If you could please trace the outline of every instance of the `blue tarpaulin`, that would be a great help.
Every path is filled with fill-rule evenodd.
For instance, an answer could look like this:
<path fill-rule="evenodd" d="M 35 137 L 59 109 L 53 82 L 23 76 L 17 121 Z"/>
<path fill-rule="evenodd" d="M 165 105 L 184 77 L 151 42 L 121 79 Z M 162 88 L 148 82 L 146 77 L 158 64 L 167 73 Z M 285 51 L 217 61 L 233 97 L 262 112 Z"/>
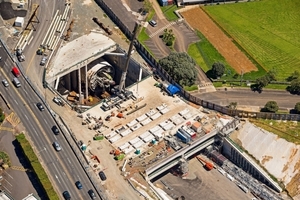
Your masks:
<path fill-rule="evenodd" d="M 171 95 L 173 95 L 180 91 L 180 89 L 176 86 L 171 84 L 171 86 L 170 84 L 167 88 L 167 92 Z"/>

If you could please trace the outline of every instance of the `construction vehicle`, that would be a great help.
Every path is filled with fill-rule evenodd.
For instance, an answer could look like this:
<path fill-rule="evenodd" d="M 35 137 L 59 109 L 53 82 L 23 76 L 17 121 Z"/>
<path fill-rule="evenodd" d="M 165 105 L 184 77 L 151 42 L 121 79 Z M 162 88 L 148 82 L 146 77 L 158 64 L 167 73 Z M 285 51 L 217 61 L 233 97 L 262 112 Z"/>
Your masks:
<path fill-rule="evenodd" d="M 204 167 L 209 171 L 213 169 L 214 168 L 214 164 L 210 162 L 207 161 L 199 156 L 197 156 L 197 160 L 198 158 L 199 162 L 204 163 Z"/>

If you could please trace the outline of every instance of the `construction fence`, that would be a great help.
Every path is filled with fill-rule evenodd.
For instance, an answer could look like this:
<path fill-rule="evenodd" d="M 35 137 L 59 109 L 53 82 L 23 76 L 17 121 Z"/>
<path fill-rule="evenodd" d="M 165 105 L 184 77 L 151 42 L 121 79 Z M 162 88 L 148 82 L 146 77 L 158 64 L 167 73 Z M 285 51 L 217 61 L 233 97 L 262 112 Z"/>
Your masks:
<path fill-rule="evenodd" d="M 296 114 L 282 114 L 262 112 L 255 112 L 235 109 L 231 109 L 224 106 L 222 106 L 203 100 L 193 95 L 186 91 L 172 79 L 166 71 L 160 66 L 158 62 L 146 48 L 137 40 L 136 40 L 134 44 L 136 49 L 139 53 L 148 63 L 154 70 L 166 79 L 169 83 L 174 84 L 179 88 L 182 96 L 187 100 L 191 102 L 201 106 L 205 108 L 211 109 L 230 116 L 237 116 L 241 118 L 257 118 L 278 120 L 300 121 L 300 115 Z M 118 17 L 106 4 L 103 0 L 97 0 L 98 5 L 101 7 L 112 20 L 129 39 L 132 38 L 133 34 L 129 29 Z"/>

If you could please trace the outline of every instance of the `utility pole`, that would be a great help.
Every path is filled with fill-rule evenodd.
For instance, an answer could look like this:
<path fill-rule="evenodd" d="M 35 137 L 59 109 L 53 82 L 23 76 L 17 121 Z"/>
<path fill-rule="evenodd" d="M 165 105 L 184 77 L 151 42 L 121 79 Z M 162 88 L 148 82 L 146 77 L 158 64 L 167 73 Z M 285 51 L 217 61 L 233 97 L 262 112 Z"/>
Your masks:
<path fill-rule="evenodd" d="M 133 47 L 134 43 L 138 30 L 140 26 L 140 25 L 137 21 L 134 28 L 132 39 L 131 37 L 131 41 L 128 52 L 127 51 L 127 56 L 125 64 L 125 68 L 123 72 L 122 73 L 119 86 L 119 92 L 125 91 L 125 82 L 130 60 L 131 54 Z"/>

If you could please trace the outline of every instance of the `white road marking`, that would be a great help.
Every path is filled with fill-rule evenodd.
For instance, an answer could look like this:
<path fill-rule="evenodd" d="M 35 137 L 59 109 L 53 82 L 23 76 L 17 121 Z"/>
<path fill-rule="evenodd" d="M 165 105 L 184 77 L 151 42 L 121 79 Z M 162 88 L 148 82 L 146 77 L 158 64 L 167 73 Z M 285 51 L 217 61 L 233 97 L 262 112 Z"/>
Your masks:
<path fill-rule="evenodd" d="M 59 179 L 57 175 L 55 175 L 56 178 L 61 185 L 61 181 L 60 183 Z"/>
<path fill-rule="evenodd" d="M 24 89 L 23 89 L 26 94 L 28 95 L 27 91 Z"/>
<path fill-rule="evenodd" d="M 5 188 L 5 191 L 8 191 L 11 195 L 11 191 L 9 190 L 4 186 L 2 187 Z"/>
<path fill-rule="evenodd" d="M 71 160 L 70 162 L 69 158 L 67 158 L 68 161 L 71 165 Z"/>
<path fill-rule="evenodd" d="M 27 115 L 24 114 L 24 115 L 29 122 L 29 117 L 28 119 Z"/>
<path fill-rule="evenodd" d="M 44 118 L 45 123 L 48 125 L 48 123 Z"/>
<path fill-rule="evenodd" d="M 15 103 L 18 105 L 18 103 L 14 98 Z"/>
<path fill-rule="evenodd" d="M 6 173 L 12 180 L 13 178 L 13 177 L 5 171 L 3 172 Z"/>
<path fill-rule="evenodd" d="M 4 179 L 11 187 L 13 185 L 8 181 L 5 179 Z"/>
<path fill-rule="evenodd" d="M 38 137 L 38 135 L 35 129 L 34 130 L 35 133 Z"/>

